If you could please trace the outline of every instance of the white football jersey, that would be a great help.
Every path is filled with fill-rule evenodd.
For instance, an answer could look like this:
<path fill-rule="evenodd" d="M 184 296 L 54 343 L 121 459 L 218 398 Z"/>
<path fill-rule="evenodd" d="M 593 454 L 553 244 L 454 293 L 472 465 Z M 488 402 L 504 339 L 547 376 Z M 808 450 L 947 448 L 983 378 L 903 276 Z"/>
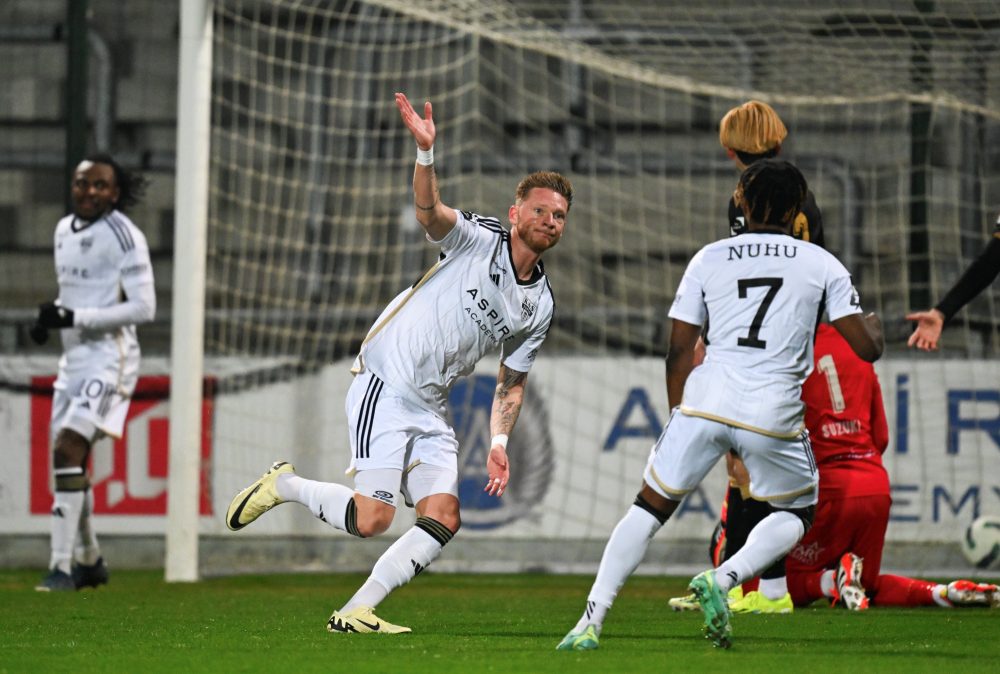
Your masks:
<path fill-rule="evenodd" d="M 140 313 L 151 318 L 150 306 L 155 309 L 154 279 L 147 242 L 143 234 L 125 214 L 114 210 L 92 222 L 83 221 L 72 215 L 62 218 L 57 225 L 54 237 L 54 256 L 61 305 L 74 310 L 74 327 L 61 330 L 65 360 L 85 360 L 103 354 L 109 357 L 122 357 L 138 358 L 138 343 L 135 330 L 136 311 L 130 308 L 140 299 L 146 309 Z"/>
<path fill-rule="evenodd" d="M 511 256 L 510 235 L 496 219 L 457 210 L 457 225 L 438 244 L 443 253 L 433 274 L 413 294 L 409 288 L 393 299 L 372 327 L 382 326 L 363 347 L 359 361 L 404 397 L 443 415 L 449 390 L 457 379 L 472 372 L 477 362 L 488 352 L 500 347 L 502 363 L 514 371 L 528 372 L 547 333 L 554 310 L 554 299 L 541 263 L 536 268 L 531 281 L 518 281 Z"/>
<path fill-rule="evenodd" d="M 861 312 L 860 302 L 849 273 L 835 257 L 818 246 L 783 234 L 753 232 L 721 240 L 703 247 L 688 264 L 668 316 L 690 324 L 705 326 L 706 356 L 704 363 L 694 369 L 686 382 L 681 411 L 781 437 L 792 437 L 802 428 L 804 411 L 800 388 L 813 367 L 813 342 L 818 323 L 825 310 L 831 321 Z"/>

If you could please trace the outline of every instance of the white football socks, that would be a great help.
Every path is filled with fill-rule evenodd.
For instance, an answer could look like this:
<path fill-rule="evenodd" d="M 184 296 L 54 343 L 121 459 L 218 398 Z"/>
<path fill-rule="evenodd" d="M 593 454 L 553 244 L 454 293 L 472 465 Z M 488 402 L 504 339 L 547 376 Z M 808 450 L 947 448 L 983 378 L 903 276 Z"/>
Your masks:
<path fill-rule="evenodd" d="M 86 491 L 80 516 L 78 530 L 79 534 L 75 550 L 75 558 L 81 565 L 93 566 L 101 556 L 95 529 L 92 524 L 93 502 L 93 490 L 89 487 Z"/>
<path fill-rule="evenodd" d="M 828 569 L 821 573 L 820 582 L 820 588 L 824 596 L 832 598 L 836 587 L 835 573 L 833 569 Z"/>
<path fill-rule="evenodd" d="M 599 637 L 603 627 L 603 622 L 611 606 L 588 600 L 586 608 L 583 614 L 574 628 L 573 632 L 582 632 L 589 625 L 593 625 Z"/>
<path fill-rule="evenodd" d="M 948 598 L 948 586 L 941 584 L 937 584 L 932 590 L 932 597 L 937 605 L 946 608 L 954 608 L 955 604 Z"/>
<path fill-rule="evenodd" d="M 624 583 L 642 560 L 653 536 L 662 526 L 659 520 L 646 510 L 633 504 L 613 530 L 603 553 L 598 572 L 588 597 L 587 608 L 575 627 L 575 631 L 583 630 L 589 624 L 595 625 L 599 633 L 606 615 Z"/>
<path fill-rule="evenodd" d="M 802 520 L 792 513 L 785 511 L 778 511 L 770 514 L 753 528 L 743 548 L 716 569 L 716 579 L 720 587 L 727 593 L 734 586 L 758 575 L 774 562 L 789 552 L 804 534 L 805 530 Z"/>
<path fill-rule="evenodd" d="M 297 502 L 307 507 L 315 517 L 342 531 L 348 531 L 345 520 L 347 506 L 354 496 L 354 491 L 346 485 L 310 480 L 291 473 L 278 475 L 276 487 L 279 497 L 286 501 Z"/>
<path fill-rule="evenodd" d="M 55 491 L 52 509 L 50 540 L 51 550 L 50 569 L 56 568 L 68 574 L 71 572 L 71 563 L 82 510 L 85 498 L 85 491 Z"/>
<path fill-rule="evenodd" d="M 369 578 L 348 602 L 341 608 L 341 612 L 346 612 L 358 606 L 376 607 L 393 590 L 409 582 L 440 555 L 443 545 L 440 541 L 418 525 L 414 525 L 384 552 L 374 566 Z"/>
<path fill-rule="evenodd" d="M 786 578 L 787 577 L 783 576 L 779 578 L 769 579 L 760 578 L 758 590 L 765 598 L 774 601 L 781 599 L 788 593 Z"/>

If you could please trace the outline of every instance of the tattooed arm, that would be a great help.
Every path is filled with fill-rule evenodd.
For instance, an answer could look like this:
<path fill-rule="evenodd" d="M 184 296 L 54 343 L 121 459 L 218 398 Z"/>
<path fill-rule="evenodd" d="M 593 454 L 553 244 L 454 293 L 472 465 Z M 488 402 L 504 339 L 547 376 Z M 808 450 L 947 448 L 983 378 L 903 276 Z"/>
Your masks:
<path fill-rule="evenodd" d="M 519 414 L 523 401 L 524 388 L 528 373 L 515 371 L 501 364 L 490 419 L 490 428 L 493 440 L 487 461 L 488 481 L 485 490 L 490 494 L 500 496 L 506 488 L 510 473 L 506 450 L 506 438 L 513 429 Z M 496 441 L 500 435 L 501 441 Z"/>

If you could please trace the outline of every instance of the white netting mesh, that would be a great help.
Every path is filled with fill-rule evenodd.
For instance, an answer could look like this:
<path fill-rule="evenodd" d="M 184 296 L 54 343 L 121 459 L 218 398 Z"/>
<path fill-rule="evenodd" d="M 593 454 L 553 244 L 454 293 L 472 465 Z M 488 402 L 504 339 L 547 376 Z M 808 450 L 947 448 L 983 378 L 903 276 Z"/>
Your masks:
<path fill-rule="evenodd" d="M 410 209 L 414 145 L 391 100 L 395 90 L 433 103 L 438 126 L 437 169 L 445 203 L 502 218 L 519 177 L 535 169 L 556 169 L 571 177 L 577 192 L 564 239 L 546 260 L 557 302 L 556 319 L 531 386 L 547 403 L 556 460 L 548 495 L 518 531 L 540 536 L 603 537 L 635 490 L 652 429 L 665 415 L 661 364 L 667 308 L 688 259 L 701 245 L 727 234 L 726 205 L 738 174 L 717 143 L 718 121 L 728 109 L 754 96 L 773 103 L 791 131 L 783 153 L 801 166 L 823 212 L 828 245 L 853 271 L 865 305 L 886 318 L 890 356 L 907 360 L 905 310 L 931 305 L 985 243 L 1000 200 L 1000 5 L 993 1 L 856 1 L 819 9 L 799 2 L 722 1 L 680 5 L 627 0 L 481 0 L 282 2 L 219 0 L 216 8 L 207 354 L 286 364 L 238 380 L 259 388 L 312 373 L 271 396 L 252 391 L 220 401 L 217 412 L 230 420 L 217 429 L 217 442 L 234 447 L 216 455 L 220 500 L 263 469 L 277 446 L 331 478 L 346 442 L 340 411 L 344 381 L 321 366 L 353 354 L 376 314 L 394 294 L 417 279 L 438 252 L 424 242 Z M 946 333 L 945 350 L 951 357 L 997 359 L 1000 311 L 995 290 L 985 292 Z M 648 395 L 655 420 L 628 406 L 630 378 Z M 633 440 L 613 441 L 609 427 L 627 409 L 624 426 L 639 428 Z M 697 521 L 686 530 L 695 536 L 705 522 Z"/>
<path fill-rule="evenodd" d="M 212 290 L 218 307 L 220 349 L 321 358 L 350 351 L 377 308 L 432 257 L 406 215 L 413 144 L 398 121 L 390 96 L 396 89 L 435 102 L 441 131 L 438 154 L 445 199 L 462 208 L 503 210 L 519 174 L 540 167 L 558 168 L 575 178 L 579 196 L 566 245 L 552 257 L 561 271 L 559 337 L 570 345 L 658 350 L 663 307 L 690 252 L 723 232 L 725 196 L 735 178 L 715 139 L 716 122 L 728 108 L 755 94 L 776 104 L 792 131 L 785 153 L 803 165 L 821 201 L 835 251 L 855 266 L 869 304 L 900 314 L 914 292 L 927 301 L 951 279 L 986 232 L 992 193 L 997 191 L 996 146 L 1000 70 L 993 68 L 998 11 L 994 3 L 939 3 L 925 14 L 903 3 L 822 10 L 720 3 L 696 10 L 623 3 L 409 3 L 385 0 L 368 3 L 222 3 L 218 22 L 213 249 L 219 260 Z M 972 312 L 995 326 L 995 313 Z"/>

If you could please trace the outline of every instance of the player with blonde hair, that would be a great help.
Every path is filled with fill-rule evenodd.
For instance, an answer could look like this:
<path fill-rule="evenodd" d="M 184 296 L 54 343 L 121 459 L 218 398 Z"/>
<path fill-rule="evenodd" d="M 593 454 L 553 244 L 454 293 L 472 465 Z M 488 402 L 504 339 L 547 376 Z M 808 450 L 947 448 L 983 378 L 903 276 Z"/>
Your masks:
<path fill-rule="evenodd" d="M 719 140 L 727 155 L 741 172 L 757 161 L 778 156 L 788 133 L 786 126 L 774 109 L 764 102 L 751 100 L 728 111 L 720 122 Z M 791 233 L 796 238 L 825 246 L 822 216 L 812 192 L 808 190 L 800 212 L 793 221 Z M 746 231 L 746 224 L 741 210 L 731 198 L 728 213 L 731 234 L 735 236 Z"/>
<path fill-rule="evenodd" d="M 780 150 L 781 145 L 788 133 L 786 126 L 771 106 L 761 101 L 751 100 L 728 111 L 720 122 L 720 143 L 733 153 L 737 153 L 741 162 L 746 166 L 752 164 L 756 159 L 776 156 Z"/>
<path fill-rule="evenodd" d="M 417 142 L 417 156 L 413 177 L 414 206 L 427 240 L 441 249 L 440 259 L 419 282 L 392 300 L 368 332 L 352 371 L 356 374 L 346 400 L 354 489 L 338 483 L 310 480 L 296 475 L 290 463 L 280 461 L 232 500 L 225 519 L 229 529 L 240 530 L 280 503 L 295 502 L 307 507 L 315 517 L 342 531 L 363 538 L 385 533 L 401 503 L 416 508 L 416 522 L 378 559 L 366 583 L 328 619 L 327 628 L 332 633 L 404 633 L 412 630 L 381 619 L 373 611 L 394 589 L 407 583 L 436 559 L 461 527 L 458 493 L 458 440 L 448 420 L 447 399 L 454 382 L 471 373 L 487 352 L 502 352 L 489 425 L 493 437 L 486 463 L 488 479 L 483 491 L 500 498 L 512 474 L 505 447 L 523 404 L 526 379 L 551 324 L 555 301 L 540 257 L 561 239 L 574 192 L 568 179 L 550 170 L 528 174 L 516 187 L 514 204 L 508 207 L 509 230 L 497 219 L 451 208 L 440 200 L 432 153 L 436 135 L 431 103 L 426 101 L 422 118 L 402 92 L 394 97 L 403 122 Z"/>

